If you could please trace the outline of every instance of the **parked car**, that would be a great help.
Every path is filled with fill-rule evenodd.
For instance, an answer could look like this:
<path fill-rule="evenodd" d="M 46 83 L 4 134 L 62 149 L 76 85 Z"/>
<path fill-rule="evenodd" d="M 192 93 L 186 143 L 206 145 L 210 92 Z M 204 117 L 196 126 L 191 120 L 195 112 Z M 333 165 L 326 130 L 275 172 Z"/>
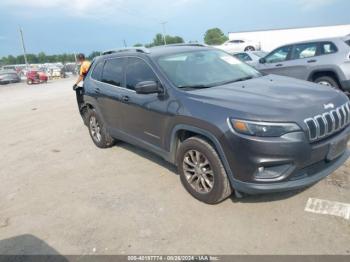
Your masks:
<path fill-rule="evenodd" d="M 51 67 L 47 69 L 47 74 L 50 79 L 57 79 L 61 78 L 61 69 L 58 67 Z"/>
<path fill-rule="evenodd" d="M 235 39 L 233 40 L 229 40 L 223 44 L 218 46 L 214 46 L 214 47 L 225 51 L 232 54 L 237 52 L 250 51 L 260 50 L 261 49 L 260 45 L 261 44 L 251 40 Z"/>
<path fill-rule="evenodd" d="M 48 80 L 48 76 L 44 73 L 46 72 L 34 70 L 29 70 L 26 75 L 27 79 L 27 84 L 29 85 L 33 84 L 46 83 Z"/>
<path fill-rule="evenodd" d="M 264 57 L 269 53 L 267 53 L 263 51 L 249 51 L 245 52 L 235 53 L 234 56 L 243 62 L 244 62 L 254 67 L 258 64 L 260 59 L 263 57 Z"/>
<path fill-rule="evenodd" d="M 16 83 L 22 81 L 16 72 L 17 71 L 11 70 L 4 70 L 0 71 L 0 84 L 5 85 L 3 84 Z"/>
<path fill-rule="evenodd" d="M 220 202 L 231 194 L 233 189 L 239 198 L 242 192 L 251 194 L 292 190 L 311 185 L 333 172 L 345 162 L 349 155 L 347 144 L 350 134 L 350 102 L 345 94 L 326 86 L 320 86 L 309 82 L 275 75 L 263 75 L 253 68 L 223 51 L 198 45 L 182 45 L 157 47 L 149 49 L 140 48 L 111 51 L 95 59 L 84 81 L 83 88 L 76 89 L 78 105 L 84 122 L 88 127 L 91 138 L 97 147 L 104 148 L 112 146 L 117 140 L 122 140 L 149 150 L 177 166 L 181 181 L 188 192 L 197 199 L 206 203 L 213 204 Z"/>
<path fill-rule="evenodd" d="M 329 86 L 346 91 L 350 91 L 350 36 L 344 37 L 330 38 L 296 43 L 283 46 L 274 50 L 264 58 L 260 59 L 257 69 L 265 73 L 282 75 L 310 81 Z"/>

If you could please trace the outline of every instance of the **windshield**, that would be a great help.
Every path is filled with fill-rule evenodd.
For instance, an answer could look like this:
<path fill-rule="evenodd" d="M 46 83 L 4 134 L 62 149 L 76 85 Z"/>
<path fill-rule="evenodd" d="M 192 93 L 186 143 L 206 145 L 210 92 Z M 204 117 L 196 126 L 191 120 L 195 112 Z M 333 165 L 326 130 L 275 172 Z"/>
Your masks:
<path fill-rule="evenodd" d="M 215 86 L 233 82 L 245 80 L 261 76 L 261 75 L 258 71 L 242 62 L 230 55 L 220 50 L 206 50 L 204 51 L 194 51 L 165 56 L 158 58 L 158 64 L 173 84 L 179 88 L 203 88 Z"/>

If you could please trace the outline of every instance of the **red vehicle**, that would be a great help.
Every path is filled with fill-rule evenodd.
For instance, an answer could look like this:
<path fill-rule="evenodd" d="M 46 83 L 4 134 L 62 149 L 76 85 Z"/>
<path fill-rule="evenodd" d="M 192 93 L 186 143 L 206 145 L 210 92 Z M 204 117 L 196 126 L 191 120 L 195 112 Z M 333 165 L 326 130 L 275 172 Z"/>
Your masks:
<path fill-rule="evenodd" d="M 26 75 L 27 79 L 27 84 L 31 85 L 32 84 L 46 83 L 48 81 L 48 77 L 45 73 L 41 71 L 31 70 L 32 71 L 28 71 Z"/>

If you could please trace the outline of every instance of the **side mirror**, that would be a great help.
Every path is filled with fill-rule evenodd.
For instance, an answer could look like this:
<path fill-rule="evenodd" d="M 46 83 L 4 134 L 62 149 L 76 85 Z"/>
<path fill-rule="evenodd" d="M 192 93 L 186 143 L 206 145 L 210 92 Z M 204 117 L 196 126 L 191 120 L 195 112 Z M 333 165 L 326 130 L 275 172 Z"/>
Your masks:
<path fill-rule="evenodd" d="M 260 58 L 259 61 L 259 63 L 264 64 L 266 63 L 266 59 L 264 58 Z"/>
<path fill-rule="evenodd" d="M 137 94 L 151 94 L 158 93 L 158 94 L 163 92 L 163 89 L 159 83 L 154 81 L 142 81 L 144 82 L 140 82 L 135 86 L 135 90 Z"/>

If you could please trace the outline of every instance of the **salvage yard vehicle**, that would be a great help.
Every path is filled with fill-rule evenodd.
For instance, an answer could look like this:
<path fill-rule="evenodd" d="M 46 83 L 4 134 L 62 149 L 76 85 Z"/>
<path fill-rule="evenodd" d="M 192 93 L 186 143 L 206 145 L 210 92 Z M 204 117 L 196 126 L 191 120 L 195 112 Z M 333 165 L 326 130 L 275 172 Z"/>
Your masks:
<path fill-rule="evenodd" d="M 261 49 L 260 44 L 260 43 L 252 41 L 252 40 L 235 39 L 233 40 L 229 40 L 224 43 L 224 44 L 216 46 L 212 46 L 214 47 L 225 51 L 232 54 L 236 52 L 250 51 L 254 51 L 259 50 Z"/>
<path fill-rule="evenodd" d="M 308 41 L 285 45 L 276 49 L 265 57 L 260 59 L 260 63 L 256 64 L 257 69 L 265 73 L 282 75 L 310 81 L 329 86 L 348 92 L 350 91 L 350 36 L 344 37 L 330 38 Z"/>
<path fill-rule="evenodd" d="M 254 67 L 259 63 L 259 60 L 267 55 L 267 53 L 263 51 L 249 51 L 245 52 L 241 52 L 233 54 L 234 56 L 243 62 L 244 62 Z"/>
<path fill-rule="evenodd" d="M 21 81 L 21 80 L 17 73 L 13 70 L 1 70 L 0 73 L 0 84 L 2 85 L 12 83 L 16 83 Z"/>
<path fill-rule="evenodd" d="M 45 83 L 48 81 L 48 77 L 43 71 L 31 70 L 27 72 L 26 77 L 27 77 L 27 81 L 26 81 L 28 85 L 34 84 Z"/>
<path fill-rule="evenodd" d="M 177 166 L 182 184 L 191 195 L 199 200 L 209 204 L 215 204 L 225 199 L 234 191 L 237 197 L 241 197 L 243 193 L 253 194 L 293 190 L 311 185 L 332 173 L 346 161 L 349 155 L 347 148 L 350 132 L 350 104 L 346 95 L 327 86 L 320 86 L 313 83 L 286 77 L 262 74 L 253 68 L 221 50 L 194 44 L 179 44 L 148 49 L 142 48 L 113 50 L 95 58 L 85 79 L 83 87 L 77 89 L 78 106 L 82 117 L 89 130 L 93 143 L 100 148 L 106 148 L 121 140 L 145 148 Z"/>

